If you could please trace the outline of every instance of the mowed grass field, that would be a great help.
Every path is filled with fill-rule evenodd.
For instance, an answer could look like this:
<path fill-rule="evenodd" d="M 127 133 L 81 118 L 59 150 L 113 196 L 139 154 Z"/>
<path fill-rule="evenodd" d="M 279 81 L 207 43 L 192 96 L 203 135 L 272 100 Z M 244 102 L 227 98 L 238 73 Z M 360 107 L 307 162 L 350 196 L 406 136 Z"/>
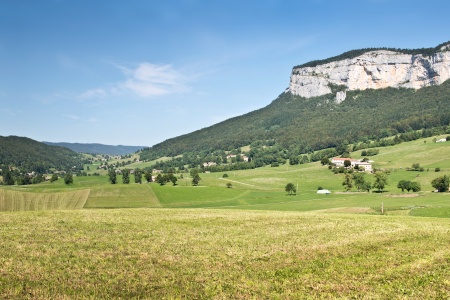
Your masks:
<path fill-rule="evenodd" d="M 84 207 L 90 191 L 89 189 L 69 191 L 68 192 L 46 193 L 18 192 L 20 191 L 4 190 L 0 189 L 0 211 L 27 211 L 50 210 L 60 210 L 81 209 Z"/>
<path fill-rule="evenodd" d="M 336 299 L 450 299 L 450 193 L 432 193 L 431 179 L 450 174 L 450 143 L 432 143 L 430 138 L 379 149 L 379 155 L 372 157 L 375 167 L 390 170 L 385 193 L 344 192 L 342 174 L 335 175 L 319 163 L 230 172 L 223 179 L 223 173 L 202 173 L 199 187 L 193 187 L 187 173 L 176 186 L 151 183 L 123 185 L 120 176 L 118 185 L 109 184 L 107 176 L 74 177 L 74 185 L 66 186 L 61 179 L 56 182 L 36 185 L 4 187 L 0 190 L 0 203 L 11 205 L 13 199 L 35 200 L 67 197 L 71 195 L 87 195 L 83 207 L 40 207 L 17 203 L 15 211 L 0 211 L 0 299 Z M 396 186 L 401 179 L 419 181 L 423 187 L 420 193 L 402 193 Z M 299 186 L 297 195 L 288 197 L 283 189 L 289 181 Z M 426 168 L 424 172 L 405 171 L 415 162 Z M 316 194 L 318 186 L 331 190 L 330 196 Z M 367 174 L 367 179 L 373 182 L 373 175 Z M 434 167 L 440 167 L 441 172 L 434 172 Z M 359 151 L 351 155 L 359 159 Z M 227 182 L 232 183 L 232 188 L 225 187 Z"/>
<path fill-rule="evenodd" d="M 91 209 L 67 211 L 23 212 L 4 212 L 0 214 L 1 253 L 0 260 L 0 298 L 6 299 L 325 299 L 448 299 L 450 295 L 450 249 L 449 220 L 442 218 L 421 218 L 400 216 L 337 214 L 318 212 L 293 212 L 198 209 L 142 209 Z"/>

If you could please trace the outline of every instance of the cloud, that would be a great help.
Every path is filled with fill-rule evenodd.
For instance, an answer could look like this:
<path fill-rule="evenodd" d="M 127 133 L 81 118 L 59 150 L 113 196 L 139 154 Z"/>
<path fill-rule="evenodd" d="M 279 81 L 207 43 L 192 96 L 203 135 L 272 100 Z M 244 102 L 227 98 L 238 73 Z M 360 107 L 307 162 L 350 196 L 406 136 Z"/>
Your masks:
<path fill-rule="evenodd" d="M 2 109 L 3 112 L 11 116 L 15 116 L 16 114 L 15 112 L 9 109 Z"/>
<path fill-rule="evenodd" d="M 97 89 L 92 89 L 82 93 L 83 94 L 80 94 L 78 98 L 82 99 L 101 98 L 108 96 L 111 92 L 107 92 L 105 89 L 101 88 L 95 88 Z"/>
<path fill-rule="evenodd" d="M 170 65 L 158 65 L 145 62 L 140 64 L 134 71 L 124 67 L 119 67 L 127 77 L 127 79 L 119 85 L 124 89 L 144 98 L 153 97 L 168 94 L 186 92 L 188 89 L 184 82 L 186 81 L 181 74 Z"/>
<path fill-rule="evenodd" d="M 77 98 L 81 100 L 93 99 L 97 99 L 129 93 L 131 93 L 142 98 L 151 98 L 168 94 L 189 92 L 189 89 L 186 84 L 187 80 L 187 76 L 183 76 L 180 71 L 175 70 L 170 64 L 161 65 L 144 62 L 133 69 L 112 63 L 113 65 L 122 71 L 125 77 L 123 81 L 107 86 L 90 89 L 78 95 Z M 194 75 L 193 78 L 202 75 Z"/>
<path fill-rule="evenodd" d="M 79 120 L 81 118 L 79 117 L 74 115 L 66 114 L 61 115 L 67 118 L 75 120 Z"/>

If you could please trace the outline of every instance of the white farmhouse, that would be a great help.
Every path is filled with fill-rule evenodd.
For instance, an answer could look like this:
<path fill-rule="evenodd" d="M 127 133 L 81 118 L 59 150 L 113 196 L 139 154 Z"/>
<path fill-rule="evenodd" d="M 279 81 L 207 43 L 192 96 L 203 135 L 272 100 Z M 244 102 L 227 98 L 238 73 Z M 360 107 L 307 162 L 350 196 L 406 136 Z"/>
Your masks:
<path fill-rule="evenodd" d="M 364 168 L 365 171 L 367 171 L 371 172 L 372 170 L 372 166 L 370 163 L 361 161 L 356 159 L 346 158 L 341 158 L 333 157 L 331 161 L 331 163 L 336 165 L 336 167 L 344 167 L 344 161 L 349 160 L 353 169 L 357 164 L 358 166 L 359 167 Z"/>

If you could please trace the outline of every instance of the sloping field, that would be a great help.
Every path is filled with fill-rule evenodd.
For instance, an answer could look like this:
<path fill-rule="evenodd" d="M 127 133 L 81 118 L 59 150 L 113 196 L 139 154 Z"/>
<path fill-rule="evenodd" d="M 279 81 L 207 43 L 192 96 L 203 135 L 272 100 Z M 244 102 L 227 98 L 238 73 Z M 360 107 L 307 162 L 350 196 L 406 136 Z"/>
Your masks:
<path fill-rule="evenodd" d="M 83 208 L 89 195 L 90 189 L 67 191 L 68 192 L 46 193 L 25 192 L 0 189 L 0 211 L 26 211 L 49 210 L 64 210 L 79 209 Z"/>
<path fill-rule="evenodd" d="M 113 185 L 106 182 L 105 179 L 105 184 L 92 188 L 88 199 L 84 207 L 87 208 L 132 208 L 155 207 L 162 207 L 150 184 L 117 184 Z"/>
<path fill-rule="evenodd" d="M 448 299 L 450 295 L 450 234 L 450 224 L 447 219 L 394 216 L 343 214 L 316 212 L 239 211 L 203 209 L 141 209 L 88 210 L 0 213 L 0 252 L 0 298 L 5 299 L 337 299 Z"/>

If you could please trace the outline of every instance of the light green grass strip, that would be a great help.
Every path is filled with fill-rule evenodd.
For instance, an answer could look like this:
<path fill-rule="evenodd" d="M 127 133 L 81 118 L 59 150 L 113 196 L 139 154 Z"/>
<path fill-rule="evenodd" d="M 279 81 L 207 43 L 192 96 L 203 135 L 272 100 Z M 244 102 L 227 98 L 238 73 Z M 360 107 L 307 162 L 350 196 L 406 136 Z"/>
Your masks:
<path fill-rule="evenodd" d="M 89 189 L 71 191 L 54 193 L 44 193 L 24 192 L 1 189 L 0 192 L 0 211 L 25 211 L 58 210 L 66 210 L 79 209 L 83 208 L 89 195 L 90 191 Z"/>

